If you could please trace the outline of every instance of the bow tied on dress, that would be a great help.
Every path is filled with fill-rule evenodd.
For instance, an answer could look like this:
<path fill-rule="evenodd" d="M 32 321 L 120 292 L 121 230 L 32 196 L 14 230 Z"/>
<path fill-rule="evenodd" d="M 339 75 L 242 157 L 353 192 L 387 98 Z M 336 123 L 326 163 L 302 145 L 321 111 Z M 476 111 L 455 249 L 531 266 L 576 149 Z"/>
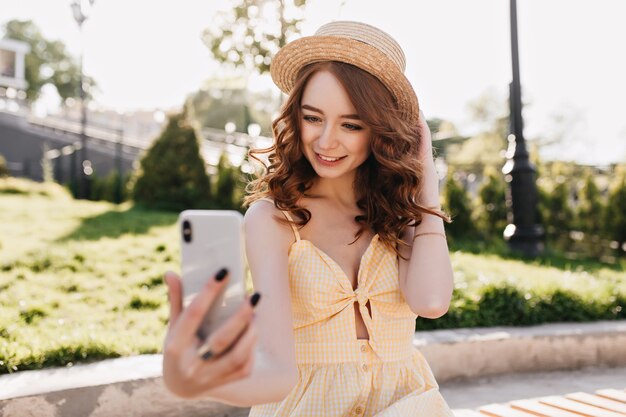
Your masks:
<path fill-rule="evenodd" d="M 369 294 L 364 290 L 360 288 L 358 288 L 354 290 L 354 296 L 359 304 L 361 306 L 365 306 L 369 300 Z"/>

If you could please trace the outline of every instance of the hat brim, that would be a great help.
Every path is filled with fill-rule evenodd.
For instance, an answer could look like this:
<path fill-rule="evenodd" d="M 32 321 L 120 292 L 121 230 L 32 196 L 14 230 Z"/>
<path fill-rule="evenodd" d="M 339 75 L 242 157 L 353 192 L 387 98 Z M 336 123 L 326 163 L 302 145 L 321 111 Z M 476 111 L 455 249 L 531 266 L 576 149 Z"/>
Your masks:
<path fill-rule="evenodd" d="M 356 40 L 334 36 L 311 36 L 301 38 L 291 42 L 282 48 L 275 56 L 270 66 L 270 74 L 275 84 L 288 95 L 294 87 L 298 71 L 304 66 L 312 63 L 326 61 L 337 61 L 351 64 L 368 72 L 380 80 L 396 99 L 400 111 L 407 120 L 417 122 L 419 115 L 419 107 L 417 97 L 411 84 L 400 70 L 383 52 L 372 46 Z"/>

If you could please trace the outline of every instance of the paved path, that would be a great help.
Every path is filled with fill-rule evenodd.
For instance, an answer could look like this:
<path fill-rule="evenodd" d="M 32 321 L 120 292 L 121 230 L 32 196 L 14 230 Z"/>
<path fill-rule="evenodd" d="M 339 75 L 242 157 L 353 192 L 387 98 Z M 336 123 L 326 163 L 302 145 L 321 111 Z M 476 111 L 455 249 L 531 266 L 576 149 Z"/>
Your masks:
<path fill-rule="evenodd" d="M 440 390 L 450 407 L 454 409 L 476 409 L 483 405 L 491 403 L 505 403 L 509 401 L 551 395 L 562 395 L 579 391 L 592 393 L 599 389 L 611 388 L 622 389 L 626 388 L 626 367 L 616 368 L 597 368 L 593 367 L 570 371 L 559 371 L 536 373 L 512 374 L 480 378 L 466 381 L 451 381 L 440 384 Z"/>

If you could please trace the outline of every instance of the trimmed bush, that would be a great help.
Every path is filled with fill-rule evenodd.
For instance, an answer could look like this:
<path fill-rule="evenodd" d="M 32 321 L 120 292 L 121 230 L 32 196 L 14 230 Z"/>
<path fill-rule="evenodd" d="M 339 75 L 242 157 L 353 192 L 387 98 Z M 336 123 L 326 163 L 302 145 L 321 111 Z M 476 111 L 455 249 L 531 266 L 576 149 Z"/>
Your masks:
<path fill-rule="evenodd" d="M 465 292 L 454 290 L 450 308 L 447 314 L 435 320 L 418 318 L 416 322 L 416 330 L 425 330 L 470 327 L 525 326 L 557 322 L 584 322 L 602 320 L 618 320 L 626 318 L 626 294 L 618 293 L 606 298 L 584 298 L 580 295 L 569 290 L 557 289 L 545 292 L 531 291 L 524 293 L 519 289 L 511 285 L 505 284 L 490 284 L 482 288 L 477 295 L 470 295 Z"/>
<path fill-rule="evenodd" d="M 217 208 L 227 210 L 235 210 L 240 208 L 242 206 L 235 200 L 235 193 L 237 185 L 237 175 L 239 170 L 231 165 L 225 153 L 220 156 L 220 157 L 217 169 L 218 169 L 216 184 L 216 191 L 214 197 L 214 202 Z"/>
<path fill-rule="evenodd" d="M 200 153 L 199 142 L 194 129 L 187 121 L 185 112 L 170 116 L 166 127 L 141 160 L 141 165 L 136 175 L 136 180 L 132 188 L 132 196 L 136 203 L 153 208 L 178 211 L 190 208 L 210 208 L 210 182 L 206 170 L 206 164 Z"/>

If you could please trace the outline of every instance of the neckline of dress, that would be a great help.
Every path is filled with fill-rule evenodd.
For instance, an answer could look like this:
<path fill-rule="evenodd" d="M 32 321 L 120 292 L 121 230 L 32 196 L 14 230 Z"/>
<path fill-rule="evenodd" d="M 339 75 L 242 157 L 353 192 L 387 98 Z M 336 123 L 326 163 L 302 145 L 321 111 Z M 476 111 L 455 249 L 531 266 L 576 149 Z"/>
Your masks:
<path fill-rule="evenodd" d="M 330 261 L 332 268 L 340 272 L 342 276 L 346 279 L 351 288 L 352 288 L 351 280 L 347 273 L 343 269 L 331 256 L 321 249 L 311 241 L 307 239 L 300 238 L 291 244 L 291 248 L 299 242 L 306 242 L 316 250 L 321 256 L 326 258 Z M 372 249 L 374 245 L 380 239 L 377 232 L 371 239 L 366 249 L 363 253 L 360 260 L 359 265 L 357 272 L 356 280 L 357 288 L 359 288 L 359 277 L 361 273 L 363 262 L 367 257 Z"/>

